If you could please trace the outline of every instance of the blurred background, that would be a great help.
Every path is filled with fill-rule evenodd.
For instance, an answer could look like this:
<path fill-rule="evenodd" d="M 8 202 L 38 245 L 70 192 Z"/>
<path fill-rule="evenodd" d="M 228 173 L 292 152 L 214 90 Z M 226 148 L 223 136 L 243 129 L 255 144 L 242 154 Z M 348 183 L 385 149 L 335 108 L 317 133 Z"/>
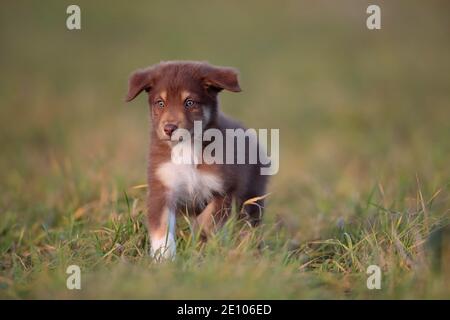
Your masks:
<path fill-rule="evenodd" d="M 0 15 L 0 147 L 0 217 L 12 217 L 15 226 L 55 226 L 62 217 L 73 214 L 106 217 L 120 210 L 114 203 L 123 200 L 123 191 L 146 182 L 146 162 L 149 126 L 146 100 L 143 95 L 131 104 L 124 104 L 128 77 L 133 70 L 166 60 L 206 60 L 213 64 L 237 67 L 240 71 L 242 93 L 221 92 L 222 110 L 252 128 L 280 128 L 280 172 L 271 180 L 267 222 L 282 221 L 297 243 L 322 237 L 323 230 L 354 215 L 356 208 L 375 189 L 379 195 L 379 203 L 402 209 L 415 208 L 418 183 L 424 198 L 429 199 L 440 189 L 435 209 L 440 215 L 449 215 L 450 153 L 450 26 L 448 1 L 283 1 L 87 1 L 75 1 L 81 8 L 81 30 L 66 30 L 66 8 L 74 1 L 11 1 L 2 4 Z M 366 8 L 370 3 L 381 6 L 381 30 L 371 31 L 366 28 Z M 5 283 L 13 287 L 12 262 L 5 255 L 0 270 Z M 145 190 L 133 190 L 133 197 L 145 199 Z M 2 248 L 10 254 L 11 248 L 3 234 Z M 4 224 L 3 231 L 12 227 Z"/>

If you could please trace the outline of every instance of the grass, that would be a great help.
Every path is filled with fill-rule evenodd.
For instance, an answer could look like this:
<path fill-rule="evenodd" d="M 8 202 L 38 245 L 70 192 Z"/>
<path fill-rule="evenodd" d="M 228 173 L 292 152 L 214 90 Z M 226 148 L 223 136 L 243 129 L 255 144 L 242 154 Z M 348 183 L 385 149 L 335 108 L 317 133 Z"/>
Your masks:
<path fill-rule="evenodd" d="M 20 1 L 5 5 L 0 14 L 0 35 L 3 44 L 0 65 L 5 81 L 0 88 L 0 298 L 285 298 L 368 299 L 450 298 L 450 239 L 450 167 L 449 94 L 450 72 L 446 2 L 414 3 L 403 1 L 382 4 L 382 31 L 368 31 L 364 25 L 366 3 L 358 1 L 311 3 L 291 1 L 281 8 L 268 1 L 233 6 L 214 2 L 196 6 L 171 2 L 140 3 L 134 6 L 81 1 L 83 30 L 79 32 L 65 31 L 65 8 L 71 3 L 57 0 L 44 7 Z M 198 242 L 182 217 L 178 221 L 178 256 L 174 262 L 154 263 L 148 256 L 148 237 L 145 225 L 145 179 L 148 127 L 144 98 L 126 107 L 123 103 L 128 75 L 133 69 L 166 59 L 193 59 L 240 68 L 242 94 L 222 93 L 222 109 L 254 128 L 280 128 L 280 172 L 272 178 L 263 226 L 255 230 L 233 220 L 204 247 Z M 66 268 L 74 263 L 82 268 L 82 291 L 66 289 Z M 366 268 L 374 263 L 382 269 L 382 290 L 368 290 Z M 176 19 L 167 20 L 169 10 Z"/>
<path fill-rule="evenodd" d="M 401 298 L 446 297 L 448 290 L 442 269 L 448 268 L 445 261 L 435 260 L 444 253 L 439 244 L 447 245 L 443 240 L 432 242 L 427 239 L 431 231 L 440 232 L 449 219 L 429 214 L 434 213 L 431 198 L 424 206 L 419 202 L 416 210 L 395 211 L 381 207 L 369 199 L 364 208 L 357 208 L 359 216 L 348 222 L 339 221 L 337 225 L 322 231 L 324 238 L 302 242 L 294 242 L 281 221 L 253 230 L 245 224 L 231 220 L 205 247 L 190 233 L 188 225 L 181 220 L 178 235 L 178 256 L 175 262 L 155 263 L 148 256 L 148 243 L 143 210 L 139 208 L 139 197 L 135 195 L 133 203 L 128 202 L 129 196 L 124 195 L 112 204 L 92 204 L 64 216 L 51 227 L 45 222 L 39 221 L 24 227 L 14 215 L 7 215 L 2 221 L 2 267 L 8 271 L 9 277 L 2 277 L 2 294 L 11 298 L 255 298 Z M 82 291 L 65 290 L 65 268 L 71 264 L 78 264 L 83 270 Z M 383 271 L 382 291 L 373 293 L 365 288 L 366 268 L 372 264 L 379 265 Z M 105 206 L 118 213 L 96 218 L 87 216 L 87 210 L 102 211 L 98 206 Z M 416 289 L 408 292 L 402 291 L 412 286 Z"/>

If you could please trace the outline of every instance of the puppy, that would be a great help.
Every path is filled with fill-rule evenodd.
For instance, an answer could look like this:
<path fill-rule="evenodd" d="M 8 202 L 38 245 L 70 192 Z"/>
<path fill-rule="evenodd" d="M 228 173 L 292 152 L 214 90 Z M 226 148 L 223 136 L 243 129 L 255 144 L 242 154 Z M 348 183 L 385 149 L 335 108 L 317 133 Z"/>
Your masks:
<path fill-rule="evenodd" d="M 242 159 L 250 157 L 249 150 L 255 147 L 261 148 L 254 136 L 246 136 L 244 151 L 232 148 L 228 144 L 215 151 L 223 161 L 209 162 L 202 153 L 217 140 L 208 140 L 195 133 L 195 127 L 198 123 L 203 132 L 210 129 L 225 136 L 230 129 L 245 130 L 239 123 L 226 116 L 219 110 L 218 93 L 224 90 L 235 92 L 241 91 L 236 70 L 232 68 L 213 66 L 207 63 L 186 61 L 171 61 L 160 63 L 145 69 L 134 71 L 129 80 L 129 86 L 126 102 L 131 101 L 143 91 L 148 93 L 151 127 L 148 172 L 148 226 L 151 244 L 150 254 L 156 258 L 174 258 L 176 253 L 175 225 L 177 211 L 187 211 L 194 219 L 194 224 L 205 238 L 222 225 L 230 215 L 233 198 L 240 216 L 247 219 L 253 227 L 261 222 L 264 200 L 260 198 L 266 193 L 267 176 L 261 174 L 260 169 L 265 166 L 258 157 L 256 163 L 242 163 Z M 183 151 L 193 161 L 186 163 L 176 163 L 173 158 L 175 153 Z M 189 133 L 192 139 L 182 139 L 175 134 L 181 130 Z M 244 202 L 252 198 L 257 198 L 254 204 L 243 207 Z M 196 151 L 193 144 L 199 141 L 199 147 Z"/>

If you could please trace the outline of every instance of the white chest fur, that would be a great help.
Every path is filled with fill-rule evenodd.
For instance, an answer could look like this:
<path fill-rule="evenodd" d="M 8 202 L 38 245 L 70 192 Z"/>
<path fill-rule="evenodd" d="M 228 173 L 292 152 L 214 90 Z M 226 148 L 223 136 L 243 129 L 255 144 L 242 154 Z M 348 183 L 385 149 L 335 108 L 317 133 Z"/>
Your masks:
<path fill-rule="evenodd" d="M 169 191 L 171 200 L 176 202 L 181 201 L 187 201 L 191 200 L 198 203 L 209 201 L 212 197 L 213 193 L 221 193 L 223 188 L 221 179 L 216 175 L 198 170 L 196 165 L 192 164 L 177 164 L 169 161 L 160 165 L 156 172 L 157 176 Z"/>

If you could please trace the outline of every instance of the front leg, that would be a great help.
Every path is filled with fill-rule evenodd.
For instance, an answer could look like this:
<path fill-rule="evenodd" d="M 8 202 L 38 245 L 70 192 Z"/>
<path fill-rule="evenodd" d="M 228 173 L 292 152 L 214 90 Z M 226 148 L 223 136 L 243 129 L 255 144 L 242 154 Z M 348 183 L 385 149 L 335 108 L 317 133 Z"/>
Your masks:
<path fill-rule="evenodd" d="M 158 181 L 153 181 L 150 187 L 148 202 L 148 226 L 151 245 L 150 252 L 150 256 L 157 260 L 168 259 L 174 259 L 176 254 L 176 238 L 175 234 L 176 220 L 176 211 L 168 204 L 164 188 Z"/>
<path fill-rule="evenodd" d="M 196 218 L 197 225 L 203 235 L 207 237 L 218 230 L 225 223 L 229 216 L 231 212 L 231 196 L 215 196 L 208 204 L 203 210 Z"/>

